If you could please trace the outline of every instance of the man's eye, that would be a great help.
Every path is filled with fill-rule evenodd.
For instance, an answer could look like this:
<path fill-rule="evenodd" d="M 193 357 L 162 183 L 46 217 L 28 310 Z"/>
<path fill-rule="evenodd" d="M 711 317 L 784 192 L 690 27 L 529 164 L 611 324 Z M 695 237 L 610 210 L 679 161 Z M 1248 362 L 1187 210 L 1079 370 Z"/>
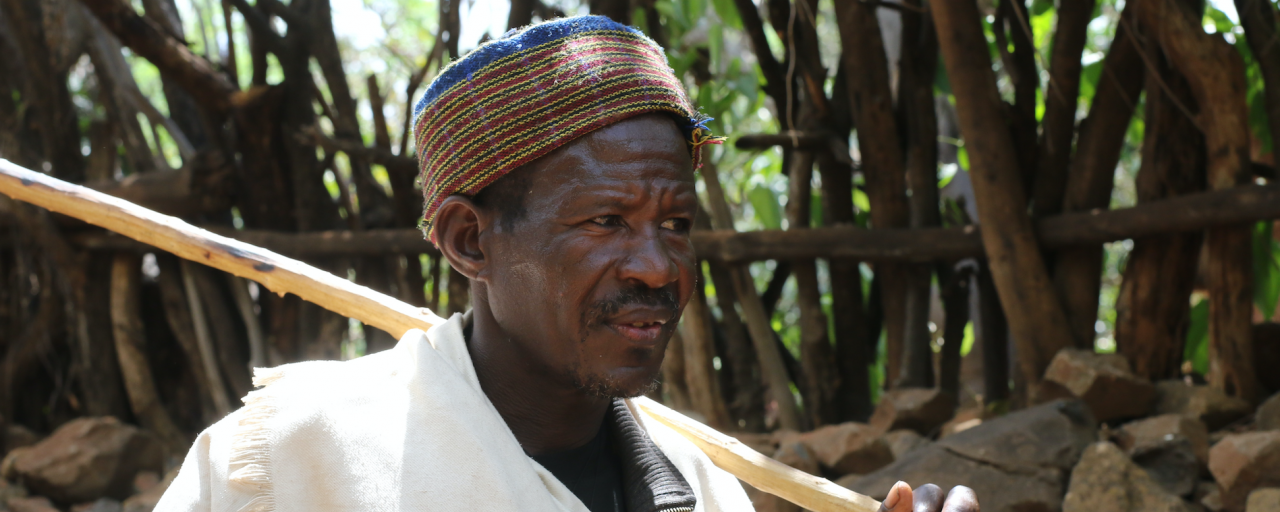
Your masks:
<path fill-rule="evenodd" d="M 689 230 L 690 223 L 688 219 L 678 218 L 671 218 L 673 219 L 668 219 L 661 224 L 661 228 L 679 232 L 683 232 Z"/>
<path fill-rule="evenodd" d="M 621 217 L 617 215 L 605 215 L 592 218 L 590 222 L 602 226 L 617 226 L 621 224 Z"/>

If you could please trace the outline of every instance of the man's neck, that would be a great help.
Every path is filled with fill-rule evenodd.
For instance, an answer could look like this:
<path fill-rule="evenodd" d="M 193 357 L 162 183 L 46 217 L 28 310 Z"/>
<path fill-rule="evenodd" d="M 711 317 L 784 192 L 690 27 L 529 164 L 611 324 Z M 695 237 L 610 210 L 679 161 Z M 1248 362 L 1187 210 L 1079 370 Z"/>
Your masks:
<path fill-rule="evenodd" d="M 510 344 L 510 336 L 502 330 L 486 307 L 476 300 L 467 345 L 482 389 L 498 411 L 527 454 L 538 455 L 572 449 L 586 444 L 597 434 L 608 410 L 611 400 L 590 396 L 577 388 L 560 382 L 565 379 L 559 375 L 550 377 L 540 368 L 534 368 L 523 355 Z"/>

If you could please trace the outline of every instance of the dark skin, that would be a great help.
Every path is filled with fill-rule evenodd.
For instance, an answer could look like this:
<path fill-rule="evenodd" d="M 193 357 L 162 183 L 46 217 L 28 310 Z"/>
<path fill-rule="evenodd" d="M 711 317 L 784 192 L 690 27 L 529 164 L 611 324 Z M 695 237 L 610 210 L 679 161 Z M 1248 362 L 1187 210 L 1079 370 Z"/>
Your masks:
<path fill-rule="evenodd" d="M 524 206 L 518 220 L 505 217 L 500 209 L 457 194 L 442 203 L 435 226 L 439 248 L 453 267 L 471 280 L 473 316 L 468 345 L 482 388 L 530 456 L 558 452 L 586 444 L 598 432 L 613 398 L 636 396 L 650 389 L 659 373 L 665 348 L 696 282 L 696 259 L 689 235 L 698 206 L 691 159 L 681 131 L 669 116 L 654 114 L 630 118 L 571 141 L 520 169 L 517 194 Z M 941 492 L 927 485 L 914 494 L 901 482 L 890 491 L 885 511 L 944 511 Z M 977 511 L 977 503 L 969 489 L 958 487 L 946 498 L 946 512 Z"/>

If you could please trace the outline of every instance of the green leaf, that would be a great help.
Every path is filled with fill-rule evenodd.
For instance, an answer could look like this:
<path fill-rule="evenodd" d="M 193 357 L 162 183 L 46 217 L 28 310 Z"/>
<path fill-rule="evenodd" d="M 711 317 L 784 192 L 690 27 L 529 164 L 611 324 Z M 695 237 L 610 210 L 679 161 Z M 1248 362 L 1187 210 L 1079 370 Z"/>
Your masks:
<path fill-rule="evenodd" d="M 723 56 L 723 44 L 724 40 L 723 25 L 719 24 L 713 24 L 709 27 L 708 34 L 708 42 L 710 65 L 713 72 L 721 68 Z"/>
<path fill-rule="evenodd" d="M 961 347 L 961 357 L 964 357 L 968 355 L 972 349 L 975 338 L 973 328 L 973 323 L 970 322 L 965 325 L 964 334 Z"/>
<path fill-rule="evenodd" d="M 712 0 L 712 4 L 715 11 L 723 23 L 731 28 L 742 31 L 743 27 L 740 15 L 732 0 Z"/>
<path fill-rule="evenodd" d="M 748 193 L 748 198 L 755 212 L 756 217 L 767 229 L 781 229 L 781 213 L 777 196 L 773 190 L 763 185 L 757 184 Z"/>
<path fill-rule="evenodd" d="M 1226 14 L 1212 5 L 1206 6 L 1203 25 L 1215 27 L 1217 32 L 1224 33 L 1231 32 L 1235 25 Z"/>
<path fill-rule="evenodd" d="M 818 190 L 813 190 L 810 205 L 810 226 L 814 227 L 823 226 L 823 200 L 821 194 Z"/>
<path fill-rule="evenodd" d="M 1280 250 L 1276 247 L 1280 244 L 1272 238 L 1272 221 L 1263 221 L 1256 224 L 1254 231 L 1253 244 L 1254 298 L 1255 303 L 1262 313 L 1265 320 L 1270 321 L 1276 310 L 1277 302 L 1280 298 Z"/>
<path fill-rule="evenodd" d="M 1203 375 L 1207 374 L 1209 369 L 1209 339 L 1208 335 L 1209 319 L 1209 299 L 1201 299 L 1191 310 L 1186 342 L 1184 349 L 1184 358 L 1192 363 L 1193 372 Z"/>
<path fill-rule="evenodd" d="M 971 169 L 968 155 L 965 146 L 962 144 L 957 147 L 957 157 L 960 168 L 967 171 Z"/>
<path fill-rule="evenodd" d="M 855 207 L 858 212 L 870 212 L 870 207 L 869 198 L 865 191 L 860 188 L 855 188 L 853 191 L 853 202 Z"/>
<path fill-rule="evenodd" d="M 701 18 L 706 9 L 705 0 L 683 0 L 682 2 L 684 14 L 684 18 L 686 22 L 686 26 L 691 27 L 695 25 L 697 20 Z"/>

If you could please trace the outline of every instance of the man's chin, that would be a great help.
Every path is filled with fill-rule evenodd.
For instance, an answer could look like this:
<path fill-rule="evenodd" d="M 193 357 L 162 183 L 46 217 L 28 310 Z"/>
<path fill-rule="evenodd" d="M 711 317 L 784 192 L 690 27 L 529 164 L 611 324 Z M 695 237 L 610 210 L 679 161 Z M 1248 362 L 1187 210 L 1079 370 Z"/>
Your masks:
<path fill-rule="evenodd" d="M 588 374 L 584 372 L 574 372 L 573 379 L 574 386 L 579 390 L 593 397 L 606 399 L 631 398 L 646 395 L 659 387 L 658 372 L 648 368 L 622 368 L 614 370 L 613 375 L 605 374 Z"/>

